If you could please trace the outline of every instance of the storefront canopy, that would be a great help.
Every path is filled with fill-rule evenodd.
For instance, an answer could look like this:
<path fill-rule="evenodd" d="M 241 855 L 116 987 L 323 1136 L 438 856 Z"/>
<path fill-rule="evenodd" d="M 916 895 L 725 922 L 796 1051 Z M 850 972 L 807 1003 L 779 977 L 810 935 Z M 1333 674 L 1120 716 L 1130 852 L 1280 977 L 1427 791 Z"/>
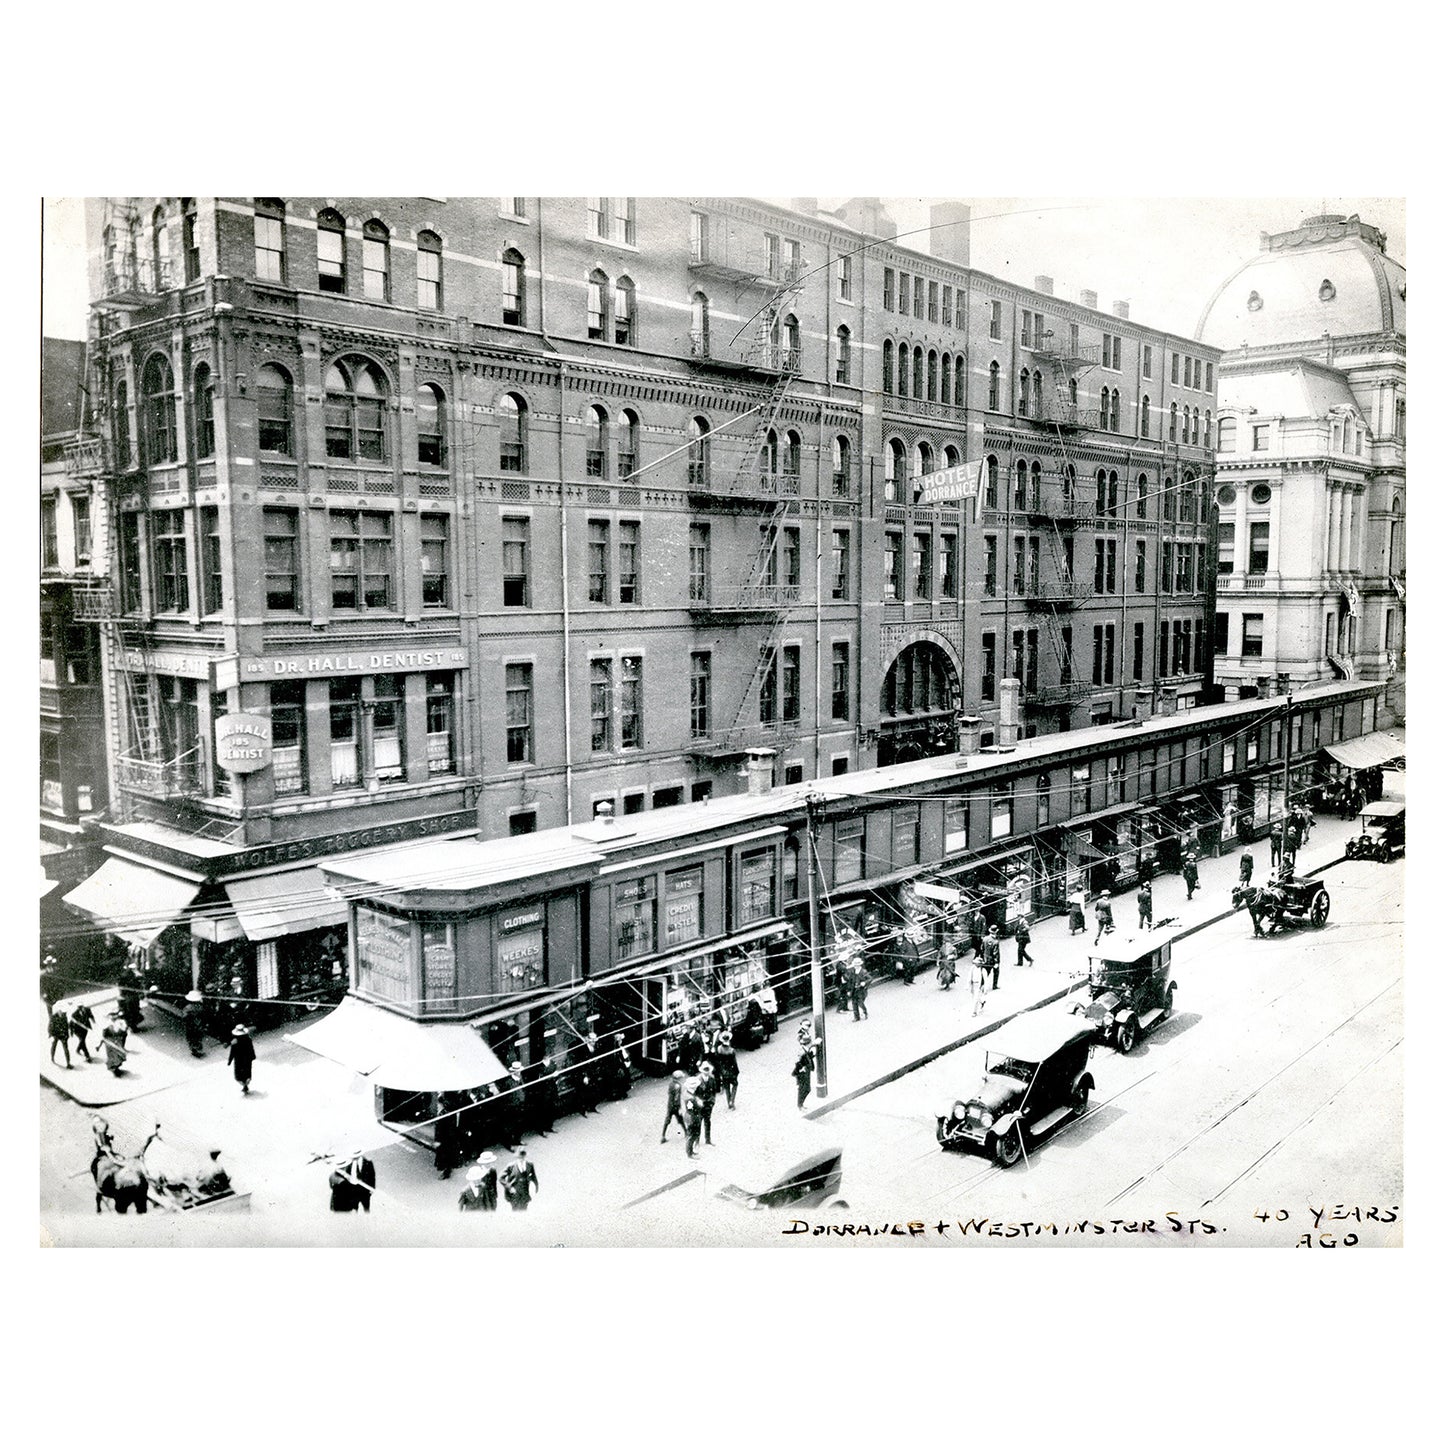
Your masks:
<path fill-rule="evenodd" d="M 1352 770 L 1369 769 L 1405 756 L 1404 740 L 1385 732 L 1375 732 L 1364 736 L 1335 743 L 1327 746 L 1326 751 L 1335 761 Z"/>
<path fill-rule="evenodd" d="M 127 942 L 146 947 L 191 905 L 202 884 L 119 858 L 110 858 L 93 874 L 64 897 L 64 902 L 105 930 L 124 938 Z"/>
<path fill-rule="evenodd" d="M 508 1077 L 508 1071 L 473 1027 L 462 1023 L 424 1023 L 404 1018 L 354 997 L 347 997 L 330 1015 L 305 1029 L 285 1036 L 289 1041 L 358 1073 L 378 1087 L 421 1093 L 432 1093 L 470 1089 Z"/>
<path fill-rule="evenodd" d="M 319 868 L 305 868 L 284 873 L 241 879 L 226 883 L 225 889 L 247 938 L 254 942 L 269 940 L 280 936 L 346 924 L 348 917 L 347 905 L 338 893 L 327 885 Z"/>

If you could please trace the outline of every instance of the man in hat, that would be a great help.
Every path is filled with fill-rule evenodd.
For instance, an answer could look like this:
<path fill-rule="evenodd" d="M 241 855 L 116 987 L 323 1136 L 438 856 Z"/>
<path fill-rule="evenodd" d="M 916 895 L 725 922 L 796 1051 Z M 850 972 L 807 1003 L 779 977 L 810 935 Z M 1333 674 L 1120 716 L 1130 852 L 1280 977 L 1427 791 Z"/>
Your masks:
<path fill-rule="evenodd" d="M 699 1079 L 694 1093 L 699 1105 L 704 1142 L 711 1146 L 711 1118 L 719 1086 L 713 1063 L 702 1062 Z"/>
<path fill-rule="evenodd" d="M 695 1157 L 701 1135 L 705 1101 L 700 1097 L 704 1075 L 701 1071 L 701 1066 L 698 1075 L 688 1078 L 684 1084 L 682 1106 L 683 1116 L 685 1120 L 685 1141 L 687 1158 Z"/>
<path fill-rule="evenodd" d="M 128 1030 L 120 1009 L 115 1009 L 102 1032 L 102 1040 L 105 1050 L 107 1067 L 117 1077 L 127 1059 L 127 1048 Z"/>
<path fill-rule="evenodd" d="M 1028 945 L 1031 939 L 1027 916 L 1020 918 L 1016 926 L 1015 936 L 1017 949 L 1016 966 L 1021 966 L 1026 963 L 1032 966 L 1034 961 L 1028 950 Z"/>
<path fill-rule="evenodd" d="M 193 989 L 185 995 L 185 1006 L 182 1017 L 183 1027 L 190 1051 L 195 1058 L 204 1058 L 204 1046 L 205 1030 L 202 1010 L 203 996 L 198 990 Z"/>
<path fill-rule="evenodd" d="M 375 1189 L 376 1179 L 375 1166 L 370 1159 L 358 1153 L 343 1161 L 337 1160 L 337 1167 L 329 1176 L 330 1198 L 330 1211 L 335 1212 L 355 1212 L 358 1208 L 369 1213 L 372 1195 Z"/>
<path fill-rule="evenodd" d="M 1181 872 L 1186 885 L 1186 901 L 1192 900 L 1192 896 L 1199 883 L 1199 879 L 1197 863 L 1197 854 L 1192 845 L 1185 853 L 1181 867 Z"/>
<path fill-rule="evenodd" d="M 686 1135 L 687 1124 L 682 1112 L 683 1085 L 686 1078 L 684 1071 L 680 1068 L 673 1071 L 668 1083 L 666 1104 L 667 1108 L 660 1143 L 666 1143 L 668 1128 L 675 1119 Z"/>
<path fill-rule="evenodd" d="M 1110 891 L 1106 889 L 1101 891 L 1095 905 L 1097 929 L 1095 942 L 1096 946 L 1105 932 L 1112 933 L 1114 929 Z"/>
<path fill-rule="evenodd" d="M 528 1101 L 531 1129 L 539 1136 L 549 1136 L 555 1128 L 559 1105 L 556 1061 L 551 1054 L 546 1054 L 540 1063 L 536 1076 L 528 1087 Z"/>
<path fill-rule="evenodd" d="M 1140 930 L 1144 931 L 1152 927 L 1152 885 L 1146 880 L 1140 885 L 1137 896 L 1137 904 Z"/>
<path fill-rule="evenodd" d="M 509 1149 L 514 1150 L 519 1147 L 525 1123 L 526 1088 L 521 1063 L 514 1060 L 509 1067 L 509 1079 L 503 1082 L 498 1102 L 497 1121 L 500 1140 Z"/>
<path fill-rule="evenodd" d="M 869 977 L 863 959 L 861 955 L 855 957 L 850 967 L 850 994 L 852 1001 L 854 1022 L 868 1018 L 867 1000 L 869 988 Z"/>
<path fill-rule="evenodd" d="M 728 1110 L 735 1109 L 735 1102 L 739 1080 L 739 1071 L 737 1055 L 731 1030 L 725 1029 L 720 1033 L 714 1056 L 715 1069 L 719 1083 L 726 1096 Z"/>
<path fill-rule="evenodd" d="M 573 1076 L 579 1104 L 579 1113 L 585 1115 L 598 1112 L 601 1098 L 602 1070 L 602 1061 L 598 1038 L 594 1030 L 590 1028 L 578 1047 Z"/>
<path fill-rule="evenodd" d="M 528 1160 L 526 1148 L 518 1148 L 516 1159 L 508 1165 L 501 1177 L 501 1185 L 512 1211 L 522 1212 L 527 1209 L 535 1192 L 539 1192 L 539 1181 L 534 1165 Z"/>
<path fill-rule="evenodd" d="M 50 1043 L 50 1061 L 54 1065 L 57 1045 L 63 1050 L 66 1070 L 72 1068 L 69 1049 L 70 1023 L 69 1017 L 62 1006 L 57 1003 L 50 1011 L 48 1023 L 48 1032 Z"/>
<path fill-rule="evenodd" d="M 466 1176 L 467 1184 L 459 1197 L 459 1210 L 465 1211 L 495 1212 L 497 1204 L 497 1173 L 494 1167 L 495 1155 L 487 1151 L 481 1155 L 477 1164 L 468 1169 Z"/>
<path fill-rule="evenodd" d="M 997 990 L 999 983 L 999 975 L 1001 960 L 1001 943 L 998 926 L 994 924 L 989 926 L 988 932 L 982 943 L 982 963 L 991 980 L 991 990 Z"/>
<path fill-rule="evenodd" d="M 243 1094 L 249 1095 L 253 1066 L 256 1056 L 253 1042 L 250 1037 L 248 1028 L 242 1024 L 238 1024 L 233 1028 L 227 1063 L 231 1064 L 235 1080 L 241 1084 Z"/>
<path fill-rule="evenodd" d="M 82 1000 L 74 1005 L 70 1011 L 70 1027 L 78 1052 L 89 1062 L 92 1058 L 88 1048 L 88 1034 L 95 1022 L 94 1014 L 90 1006 Z"/>
<path fill-rule="evenodd" d="M 1252 853 L 1246 851 L 1241 856 L 1239 862 L 1239 879 L 1241 887 L 1250 887 L 1254 864 Z"/>
<path fill-rule="evenodd" d="M 800 1052 L 791 1071 L 797 1085 L 797 1107 L 800 1111 L 804 1108 L 808 1096 L 811 1091 L 814 1066 L 811 1032 L 805 1037 L 800 1029 Z"/>

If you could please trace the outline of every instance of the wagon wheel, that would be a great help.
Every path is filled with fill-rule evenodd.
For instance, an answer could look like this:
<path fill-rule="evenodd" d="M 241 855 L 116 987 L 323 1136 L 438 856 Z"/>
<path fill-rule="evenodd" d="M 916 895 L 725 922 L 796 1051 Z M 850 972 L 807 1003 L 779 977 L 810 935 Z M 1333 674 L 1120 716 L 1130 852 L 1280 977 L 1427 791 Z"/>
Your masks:
<path fill-rule="evenodd" d="M 1330 899 L 1327 891 L 1321 888 L 1314 898 L 1310 912 L 1310 922 L 1317 928 L 1324 925 L 1328 917 L 1330 909 Z"/>

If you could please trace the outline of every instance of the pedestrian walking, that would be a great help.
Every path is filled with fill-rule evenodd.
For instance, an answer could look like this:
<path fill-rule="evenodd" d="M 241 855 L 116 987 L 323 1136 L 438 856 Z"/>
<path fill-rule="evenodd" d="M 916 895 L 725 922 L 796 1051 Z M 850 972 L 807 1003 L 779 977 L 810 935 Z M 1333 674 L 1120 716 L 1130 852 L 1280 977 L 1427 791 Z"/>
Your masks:
<path fill-rule="evenodd" d="M 118 1009 L 111 1014 L 110 1018 L 102 1032 L 102 1040 L 105 1051 L 107 1067 L 113 1075 L 118 1075 L 127 1060 L 127 1050 L 128 1030 L 121 1012 Z"/>
<path fill-rule="evenodd" d="M 699 1103 L 704 1142 L 712 1146 L 711 1131 L 712 1113 L 718 1091 L 718 1082 L 714 1067 L 710 1062 L 704 1062 L 701 1066 L 699 1079 L 693 1095 Z"/>
<path fill-rule="evenodd" d="M 1138 875 L 1141 883 L 1151 883 L 1156 869 L 1152 855 L 1141 854 L 1138 866 Z"/>
<path fill-rule="evenodd" d="M 450 1091 L 439 1094 L 439 1105 L 441 1110 L 434 1123 L 435 1153 L 434 1164 L 441 1178 L 446 1181 L 461 1163 L 461 1131 L 459 1118 L 461 1103 L 460 1097 Z"/>
<path fill-rule="evenodd" d="M 556 1060 L 549 1053 L 542 1060 L 528 1094 L 531 1128 L 540 1137 L 550 1136 L 554 1132 L 559 1108 L 559 1095 Z"/>
<path fill-rule="evenodd" d="M 1000 962 L 1001 964 L 1001 941 L 997 925 L 991 925 L 982 945 L 982 959 L 985 969 L 991 980 L 992 990 L 998 989 Z"/>
<path fill-rule="evenodd" d="M 601 1100 L 602 1070 L 603 1063 L 596 1033 L 590 1029 L 578 1047 L 574 1068 L 574 1081 L 579 1103 L 579 1114 L 584 1115 L 598 1112 Z"/>
<path fill-rule="evenodd" d="M 1071 937 L 1080 932 L 1086 932 L 1087 927 L 1084 910 L 1086 902 L 1086 895 L 1083 887 L 1079 886 L 1069 896 L 1069 928 Z"/>
<path fill-rule="evenodd" d="M 1283 849 L 1283 828 L 1277 823 L 1271 830 L 1270 835 L 1271 866 L 1277 869 L 1280 863 Z"/>
<path fill-rule="evenodd" d="M 688 1080 L 684 1086 L 682 1107 L 685 1124 L 684 1134 L 687 1158 L 695 1158 L 700 1139 L 703 1122 L 703 1103 L 699 1096 L 699 1092 L 703 1076 L 700 1070 L 698 1075 Z"/>
<path fill-rule="evenodd" d="M 54 1065 L 57 1045 L 63 1050 L 66 1070 L 72 1068 L 69 1046 L 70 1028 L 70 1020 L 64 1009 L 57 1004 L 51 1010 L 48 1022 L 48 1032 L 50 1043 L 50 1061 Z"/>
<path fill-rule="evenodd" d="M 120 979 L 118 993 L 121 1012 L 129 1029 L 138 1029 L 142 1024 L 141 997 L 143 982 L 140 973 L 133 963 L 125 965 Z"/>
<path fill-rule="evenodd" d="M 854 1021 L 868 1018 L 867 1000 L 869 989 L 869 977 L 863 960 L 860 958 L 855 960 L 850 972 L 851 976 L 850 990 Z"/>
<path fill-rule="evenodd" d="M 981 951 L 973 957 L 969 967 L 969 987 L 973 1002 L 972 1012 L 975 1017 L 985 1006 L 985 996 L 988 989 L 989 971 L 985 963 L 983 954 Z"/>
<path fill-rule="evenodd" d="M 53 954 L 47 954 L 43 958 L 40 973 L 40 993 L 48 1011 L 61 998 L 65 989 L 65 981 L 59 976 L 58 961 Z"/>
<path fill-rule="evenodd" d="M 811 1046 L 804 1043 L 792 1069 L 792 1074 L 797 1084 L 797 1109 L 802 1110 L 811 1091 L 814 1066 L 814 1060 Z"/>
<path fill-rule="evenodd" d="M 1109 890 L 1103 890 L 1095 904 L 1095 914 L 1097 929 L 1095 943 L 1096 947 L 1104 933 L 1112 933 L 1114 929 L 1114 924 Z"/>
<path fill-rule="evenodd" d="M 70 1011 L 70 1027 L 78 1052 L 90 1063 L 91 1057 L 88 1046 L 88 1035 L 95 1022 L 93 1010 L 86 1002 L 82 1001 L 75 1004 Z"/>
<path fill-rule="evenodd" d="M 615 1102 L 628 1098 L 632 1083 L 632 1069 L 630 1055 L 621 1032 L 615 1032 L 612 1036 L 612 1046 L 606 1057 L 608 1068 L 608 1080 L 607 1097 Z"/>
<path fill-rule="evenodd" d="M 196 1058 L 204 1057 L 205 1026 L 202 1008 L 203 996 L 198 990 L 192 990 L 185 995 L 185 1005 L 182 1015 L 183 1030 L 192 1056 Z"/>
<path fill-rule="evenodd" d="M 1017 948 L 1016 966 L 1021 966 L 1026 963 L 1032 966 L 1034 960 L 1027 950 L 1031 937 L 1027 917 L 1022 917 L 1017 923 L 1015 936 Z"/>
<path fill-rule="evenodd" d="M 496 1110 L 497 1135 L 503 1145 L 510 1150 L 519 1149 L 525 1125 L 526 1088 L 521 1063 L 514 1060 L 509 1066 L 509 1077 L 502 1082 Z"/>
<path fill-rule="evenodd" d="M 1250 886 L 1254 865 L 1254 861 L 1251 853 L 1246 852 L 1241 855 L 1239 863 L 1239 873 L 1240 885 L 1244 887 Z"/>
<path fill-rule="evenodd" d="M 256 1055 L 254 1045 L 249 1035 L 249 1031 L 246 1025 L 238 1024 L 234 1027 L 227 1062 L 232 1065 L 234 1078 L 241 1086 L 243 1095 L 249 1095 L 253 1068 Z"/>
<path fill-rule="evenodd" d="M 1199 882 L 1197 862 L 1196 855 L 1191 851 L 1186 854 L 1181 868 L 1181 872 L 1186 885 L 1186 901 L 1191 900 Z"/>
<path fill-rule="evenodd" d="M 1152 927 L 1152 885 L 1146 880 L 1139 888 L 1137 899 L 1139 926 L 1141 931 Z"/>
<path fill-rule="evenodd" d="M 528 1160 L 526 1148 L 518 1148 L 516 1159 L 501 1174 L 501 1186 L 508 1203 L 514 1212 L 525 1212 L 535 1194 L 539 1191 L 539 1182 L 535 1166 Z"/>
<path fill-rule="evenodd" d="M 726 1098 L 728 1110 L 734 1110 L 739 1080 L 739 1068 L 737 1055 L 730 1030 L 724 1030 L 720 1036 L 715 1054 L 715 1067 L 718 1080 Z"/>
<path fill-rule="evenodd" d="M 660 1143 L 665 1144 L 669 1127 L 675 1119 L 685 1136 L 687 1130 L 687 1123 L 682 1111 L 683 1088 L 686 1076 L 681 1068 L 673 1071 L 667 1085 L 666 1113 Z"/>
<path fill-rule="evenodd" d="M 360 1209 L 368 1214 L 376 1182 L 375 1166 L 368 1157 L 358 1153 L 339 1163 L 329 1176 L 330 1212 L 355 1212 Z"/>
<path fill-rule="evenodd" d="M 986 920 L 981 910 L 976 908 L 970 913 L 967 923 L 970 947 L 976 957 L 981 957 L 983 950 L 983 942 L 986 931 Z"/>
<path fill-rule="evenodd" d="M 847 957 L 840 951 L 837 955 L 835 970 L 837 977 L 837 1013 L 846 1014 L 850 1008 L 853 981 L 851 968 Z"/>
<path fill-rule="evenodd" d="M 469 1168 L 466 1175 L 466 1186 L 459 1196 L 459 1210 L 463 1212 L 477 1211 L 484 1212 L 494 1212 L 497 1207 L 497 1188 L 498 1178 L 495 1166 L 495 1155 L 485 1152 L 474 1166 Z"/>

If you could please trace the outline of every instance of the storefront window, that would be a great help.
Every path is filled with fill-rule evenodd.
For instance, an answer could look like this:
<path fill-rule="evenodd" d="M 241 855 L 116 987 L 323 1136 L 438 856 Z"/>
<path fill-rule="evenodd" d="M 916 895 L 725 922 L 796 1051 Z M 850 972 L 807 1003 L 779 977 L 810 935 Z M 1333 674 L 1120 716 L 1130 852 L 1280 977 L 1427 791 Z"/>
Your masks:
<path fill-rule="evenodd" d="M 738 926 L 765 920 L 773 916 L 776 910 L 775 898 L 774 854 L 771 847 L 743 852 L 740 866 Z"/>
<path fill-rule="evenodd" d="M 614 898 L 616 956 L 620 960 L 648 954 L 656 951 L 656 885 L 651 877 L 618 884 Z"/>
<path fill-rule="evenodd" d="M 946 798 L 944 806 L 945 851 L 950 853 L 966 850 L 968 846 L 969 822 L 969 807 L 967 798 Z"/>
<path fill-rule="evenodd" d="M 423 972 L 423 1007 L 426 1012 L 449 1012 L 458 1008 L 455 949 L 452 924 L 444 922 L 426 922 L 421 925 Z"/>
<path fill-rule="evenodd" d="M 863 819 L 842 820 L 835 826 L 834 843 L 834 886 L 860 879 L 862 875 L 863 861 Z"/>
<path fill-rule="evenodd" d="M 499 986 L 506 991 L 526 991 L 540 986 L 546 982 L 544 913 L 541 905 L 516 909 L 501 916 L 498 923 L 498 939 L 496 957 Z"/>
<path fill-rule="evenodd" d="M 1072 784 L 1071 809 L 1074 814 L 1089 811 L 1090 777 L 1090 765 L 1085 763 L 1072 768 Z"/>
<path fill-rule="evenodd" d="M 667 874 L 665 880 L 665 894 L 664 947 L 669 948 L 687 943 L 702 936 L 702 896 L 703 870 L 700 866 Z"/>
<path fill-rule="evenodd" d="M 397 1003 L 410 1003 L 410 925 L 406 920 L 382 913 L 366 905 L 358 905 L 356 912 L 356 986 L 358 991 Z"/>
<path fill-rule="evenodd" d="M 1012 831 L 1012 799 L 1001 799 L 993 803 L 991 818 L 991 839 L 998 839 L 1009 836 Z"/>

